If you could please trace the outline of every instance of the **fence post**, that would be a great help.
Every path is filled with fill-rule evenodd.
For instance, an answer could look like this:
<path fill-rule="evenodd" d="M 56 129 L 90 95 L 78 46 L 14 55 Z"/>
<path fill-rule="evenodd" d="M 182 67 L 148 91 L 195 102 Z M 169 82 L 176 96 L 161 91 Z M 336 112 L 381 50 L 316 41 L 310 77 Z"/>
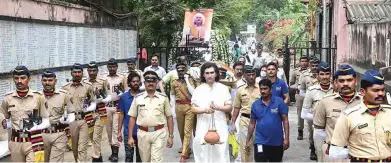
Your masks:
<path fill-rule="evenodd" d="M 289 39 L 287 35 L 285 38 L 285 50 L 284 65 L 284 69 L 286 77 L 287 83 L 289 83 L 290 65 L 290 57 L 289 46 L 288 48 L 289 41 L 288 43 Z"/>

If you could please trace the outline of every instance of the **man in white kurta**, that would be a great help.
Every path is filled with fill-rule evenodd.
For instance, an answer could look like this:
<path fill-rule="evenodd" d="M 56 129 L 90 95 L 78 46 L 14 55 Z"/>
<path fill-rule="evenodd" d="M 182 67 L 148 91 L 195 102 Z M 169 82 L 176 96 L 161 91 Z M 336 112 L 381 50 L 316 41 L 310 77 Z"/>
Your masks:
<path fill-rule="evenodd" d="M 201 79 L 203 83 L 196 88 L 193 93 L 192 100 L 192 111 L 197 114 L 197 121 L 196 132 L 195 136 L 193 140 L 193 146 L 195 162 L 230 162 L 229 150 L 228 143 L 228 127 L 225 112 L 230 112 L 232 108 L 232 104 L 231 97 L 229 92 L 228 87 L 218 82 L 214 82 L 215 76 L 212 80 L 210 75 L 217 75 L 218 71 L 217 66 L 207 67 L 215 63 L 206 63 L 202 66 L 207 66 L 203 73 L 201 67 L 201 72 L 202 76 Z M 215 128 L 220 137 L 220 143 L 212 145 L 205 142 L 204 137 L 207 134 L 208 130 L 211 126 L 212 115 L 213 111 L 214 113 Z"/>

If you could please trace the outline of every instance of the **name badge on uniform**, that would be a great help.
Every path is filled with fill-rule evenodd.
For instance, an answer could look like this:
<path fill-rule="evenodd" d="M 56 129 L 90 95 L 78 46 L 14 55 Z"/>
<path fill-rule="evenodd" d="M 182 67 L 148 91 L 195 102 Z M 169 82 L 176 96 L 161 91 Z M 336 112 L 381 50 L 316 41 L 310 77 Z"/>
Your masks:
<path fill-rule="evenodd" d="M 263 148 L 262 144 L 258 144 L 257 147 L 257 151 L 258 153 L 262 153 L 263 152 Z"/>
<path fill-rule="evenodd" d="M 368 127 L 368 123 L 364 123 L 366 124 L 359 125 L 358 128 L 361 129 L 367 127 Z"/>
<path fill-rule="evenodd" d="M 247 96 L 247 94 L 243 94 L 242 96 Z"/>
<path fill-rule="evenodd" d="M 341 112 L 341 110 L 339 109 L 333 109 L 333 112 Z"/>

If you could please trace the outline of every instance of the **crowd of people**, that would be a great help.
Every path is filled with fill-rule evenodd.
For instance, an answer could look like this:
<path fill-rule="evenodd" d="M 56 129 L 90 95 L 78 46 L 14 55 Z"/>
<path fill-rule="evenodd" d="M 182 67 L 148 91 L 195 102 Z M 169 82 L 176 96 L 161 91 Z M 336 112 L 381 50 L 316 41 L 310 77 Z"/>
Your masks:
<path fill-rule="evenodd" d="M 232 67 L 233 75 L 229 76 L 225 67 L 214 62 L 189 62 L 185 56 L 178 56 L 174 70 L 167 73 L 159 64 L 159 56 L 155 55 L 151 57 L 151 64 L 142 71 L 136 68 L 136 59 L 132 58 L 127 61 L 128 72 L 118 73 L 118 61 L 112 57 L 107 63 L 108 74 L 99 74 L 99 65 L 95 62 L 91 62 L 85 67 L 76 63 L 71 68 L 72 81 L 59 88 L 56 87 L 57 79 L 54 71 L 44 71 L 41 76 L 43 90 L 36 91 L 29 88 L 30 72 L 25 66 L 17 66 L 11 73 L 17 89 L 6 94 L 0 106 L 0 118 L 3 128 L 11 130 L 9 145 L 12 162 L 63 162 L 67 145 L 70 145 L 76 162 L 87 162 L 88 143 L 92 141 L 92 162 L 106 162 L 102 157 L 102 135 L 107 134 L 112 153 L 108 160 L 118 162 L 119 147 L 123 144 L 125 148 L 125 162 L 163 162 L 165 147 L 172 148 L 174 141 L 174 126 L 178 129 L 181 145 L 179 162 L 186 162 L 193 153 L 195 162 L 230 162 L 229 135 L 236 135 L 240 151 L 235 161 L 248 162 L 282 162 L 284 152 L 290 145 L 290 139 L 288 113 L 290 101 L 289 90 L 294 90 L 297 110 L 298 140 L 303 140 L 304 121 L 308 123 L 310 154 L 310 159 L 325 162 L 349 161 L 354 162 L 389 162 L 391 158 L 391 123 L 385 119 L 391 116 L 391 107 L 385 100 L 384 77 L 377 71 L 369 70 L 363 74 L 360 83 L 360 91 L 356 93 L 357 77 L 355 70 L 348 65 L 342 65 L 336 72 L 332 72 L 329 63 L 321 62 L 315 57 L 301 56 L 299 66 L 293 70 L 288 82 L 280 66 L 284 64 L 281 49 L 277 50 L 278 57 L 267 62 L 260 49 L 253 52 L 258 53 L 249 64 L 245 56 L 239 56 Z M 88 74 L 85 78 L 82 71 L 87 68 Z M 165 91 L 167 86 L 171 89 Z"/>

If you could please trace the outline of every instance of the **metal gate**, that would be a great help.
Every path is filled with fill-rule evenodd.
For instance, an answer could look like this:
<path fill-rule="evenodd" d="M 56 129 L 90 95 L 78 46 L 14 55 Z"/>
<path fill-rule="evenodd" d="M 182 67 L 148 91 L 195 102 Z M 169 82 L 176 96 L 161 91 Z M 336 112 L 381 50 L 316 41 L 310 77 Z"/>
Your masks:
<path fill-rule="evenodd" d="M 295 68 L 299 66 L 299 61 L 300 57 L 305 56 L 309 57 L 316 56 L 319 60 L 327 62 L 331 65 L 332 73 L 335 72 L 336 68 L 336 55 L 337 51 L 336 37 L 328 41 L 330 42 L 328 47 L 323 47 L 321 46 L 321 42 L 313 41 L 299 41 L 293 44 L 289 44 L 289 39 L 287 36 L 285 39 L 284 46 L 285 52 L 284 59 L 284 63 L 288 63 L 284 65 L 284 70 L 287 77 L 288 82 L 289 84 L 289 76 L 291 71 Z"/>

